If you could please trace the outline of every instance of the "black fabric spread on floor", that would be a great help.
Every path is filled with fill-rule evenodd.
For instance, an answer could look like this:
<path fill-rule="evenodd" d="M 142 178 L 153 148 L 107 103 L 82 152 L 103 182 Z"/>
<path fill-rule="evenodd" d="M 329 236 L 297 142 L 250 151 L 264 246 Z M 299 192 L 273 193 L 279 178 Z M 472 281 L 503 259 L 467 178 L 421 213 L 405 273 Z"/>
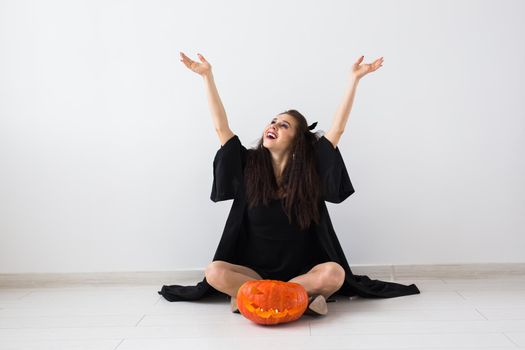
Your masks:
<path fill-rule="evenodd" d="M 317 167 L 321 181 L 321 187 L 322 199 L 319 204 L 321 218 L 319 224 L 312 224 L 311 233 L 315 235 L 317 251 L 312 252 L 311 261 L 300 271 L 304 273 L 317 263 L 332 261 L 336 262 L 344 268 L 346 275 L 344 284 L 333 296 L 337 295 L 352 296 L 357 295 L 367 298 L 389 298 L 415 294 L 420 294 L 419 290 L 415 284 L 408 285 L 372 279 L 365 275 L 354 275 L 351 270 L 331 222 L 325 202 L 340 203 L 354 193 L 354 189 L 338 147 L 334 148 L 329 140 L 322 136 L 316 144 Z M 211 196 L 211 200 L 215 202 L 232 199 L 233 201 L 224 229 L 212 261 L 219 260 L 247 266 L 245 257 L 242 253 L 243 243 L 248 235 L 246 227 L 246 215 L 247 205 L 243 177 L 243 172 L 248 151 L 241 143 L 237 135 L 230 139 L 217 151 L 213 163 L 213 171 L 214 175 Z M 171 285 L 163 285 L 158 293 L 169 301 L 194 301 L 216 294 L 227 295 L 210 286 L 205 279 L 193 286 Z M 279 276 L 289 276 L 292 271 L 281 270 L 268 272 L 261 269 L 261 277 L 266 278 L 275 273 Z M 257 267 L 253 267 L 257 272 Z"/>

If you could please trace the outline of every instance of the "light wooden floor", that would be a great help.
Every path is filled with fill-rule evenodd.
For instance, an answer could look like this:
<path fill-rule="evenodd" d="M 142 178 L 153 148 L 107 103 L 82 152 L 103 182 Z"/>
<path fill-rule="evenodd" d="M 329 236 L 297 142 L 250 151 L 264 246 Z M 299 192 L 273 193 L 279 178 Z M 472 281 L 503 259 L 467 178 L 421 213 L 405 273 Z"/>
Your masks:
<path fill-rule="evenodd" d="M 0 349 L 69 349 L 140 350 L 217 349 L 402 349 L 508 349 L 525 348 L 525 277 L 508 277 L 497 279 L 414 279 L 396 281 L 405 284 L 416 283 L 422 294 L 388 299 L 341 298 L 329 305 L 329 314 L 324 317 L 304 316 L 298 321 L 276 327 L 264 327 L 252 323 L 239 314 L 230 314 L 228 299 L 221 298 L 197 302 L 169 302 L 157 294 L 160 285 L 95 286 L 48 288 L 0 289 Z M 197 281 L 175 281 L 166 284 L 192 284 Z"/>

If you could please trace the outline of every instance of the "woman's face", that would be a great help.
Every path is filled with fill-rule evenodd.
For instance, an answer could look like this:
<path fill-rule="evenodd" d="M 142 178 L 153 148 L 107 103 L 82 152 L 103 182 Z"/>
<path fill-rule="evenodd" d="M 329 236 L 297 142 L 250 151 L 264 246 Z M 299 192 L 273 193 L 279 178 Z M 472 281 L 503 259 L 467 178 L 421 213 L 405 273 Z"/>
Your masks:
<path fill-rule="evenodd" d="M 273 118 L 264 130 L 263 137 L 263 146 L 271 151 L 282 152 L 286 152 L 289 148 L 296 134 L 297 123 L 294 117 L 287 114 L 280 114 Z"/>

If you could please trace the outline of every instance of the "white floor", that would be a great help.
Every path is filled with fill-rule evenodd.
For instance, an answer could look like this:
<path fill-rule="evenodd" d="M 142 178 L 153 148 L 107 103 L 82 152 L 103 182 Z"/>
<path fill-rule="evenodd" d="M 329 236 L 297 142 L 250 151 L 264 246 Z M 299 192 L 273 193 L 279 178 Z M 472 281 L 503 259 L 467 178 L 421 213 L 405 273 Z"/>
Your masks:
<path fill-rule="evenodd" d="M 329 314 L 323 317 L 304 316 L 298 321 L 275 327 L 264 327 L 252 323 L 241 315 L 230 313 L 228 300 L 224 298 L 195 302 L 169 302 L 157 293 L 161 285 L 127 286 L 93 286 L 53 288 L 0 289 L 0 349 L 88 349 L 121 350 L 142 349 L 146 350 L 213 349 L 324 349 L 525 349 L 525 276 L 493 279 L 416 279 L 395 281 L 406 284 L 416 283 L 422 294 L 389 299 L 339 298 L 336 302 L 328 304 Z M 170 281 L 164 284 L 193 284 L 197 281 Z"/>

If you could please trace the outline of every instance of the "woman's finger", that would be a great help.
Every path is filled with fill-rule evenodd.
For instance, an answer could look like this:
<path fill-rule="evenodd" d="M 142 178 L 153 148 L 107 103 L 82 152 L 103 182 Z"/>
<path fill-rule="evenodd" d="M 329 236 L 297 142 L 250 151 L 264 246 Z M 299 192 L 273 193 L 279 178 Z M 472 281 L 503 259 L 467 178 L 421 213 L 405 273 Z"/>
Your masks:
<path fill-rule="evenodd" d="M 190 59 L 190 58 L 185 55 L 183 57 L 183 63 L 188 67 L 192 66 L 191 65 L 194 61 Z"/>
<path fill-rule="evenodd" d="M 183 53 L 181 51 L 181 55 L 184 61 L 185 62 L 189 62 L 190 64 L 194 61 L 192 60 L 187 56 Z"/>
<path fill-rule="evenodd" d="M 187 68 L 191 69 L 192 67 L 192 62 L 186 61 L 183 62 Z"/>
<path fill-rule="evenodd" d="M 204 55 L 203 57 L 200 53 L 197 54 L 199 58 L 202 62 L 207 62 L 205 58 L 204 59 Z"/>
<path fill-rule="evenodd" d="M 188 56 L 187 56 L 182 52 L 180 52 L 180 56 L 184 59 L 189 59 Z"/>
<path fill-rule="evenodd" d="M 186 57 L 185 57 L 180 60 L 187 66 L 189 66 L 191 64 L 189 59 Z"/>

